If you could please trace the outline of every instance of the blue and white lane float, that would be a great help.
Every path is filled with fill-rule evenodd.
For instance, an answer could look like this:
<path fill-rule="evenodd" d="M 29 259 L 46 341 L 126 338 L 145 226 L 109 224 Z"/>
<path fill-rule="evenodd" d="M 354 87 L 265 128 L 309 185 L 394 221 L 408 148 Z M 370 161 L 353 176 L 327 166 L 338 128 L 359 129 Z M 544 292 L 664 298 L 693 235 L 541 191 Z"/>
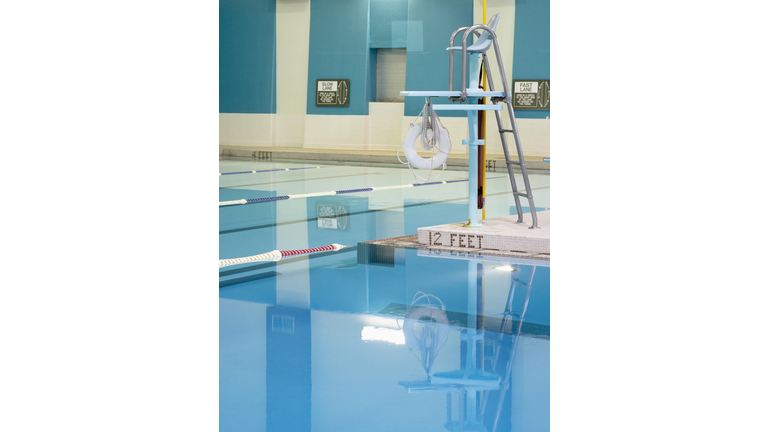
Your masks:
<path fill-rule="evenodd" d="M 375 191 L 414 187 L 465 182 L 469 179 L 463 179 L 461 180 L 441 181 L 390 186 L 364 188 L 312 193 L 304 194 L 286 195 L 271 197 L 267 197 L 235 200 L 229 201 L 219 202 L 219 206 L 225 206 L 256 203 L 302 198 L 337 195 L 352 193 L 370 192 Z M 489 177 L 487 180 L 499 178 L 505 178 L 503 175 L 496 177 Z"/>
<path fill-rule="evenodd" d="M 260 173 L 269 172 L 291 171 L 296 170 L 302 170 L 309 169 L 322 168 L 319 166 L 315 166 L 311 167 L 307 167 L 289 168 L 271 169 L 267 170 L 249 171 L 243 171 L 233 172 L 219 173 L 219 176 L 225 175 L 244 174 Z"/>
<path fill-rule="evenodd" d="M 320 247 L 297 250 L 275 250 L 270 252 L 252 256 L 239 258 L 219 260 L 219 268 L 240 264 L 253 262 L 278 261 L 285 257 L 328 251 L 336 251 L 346 247 L 336 243 Z"/>

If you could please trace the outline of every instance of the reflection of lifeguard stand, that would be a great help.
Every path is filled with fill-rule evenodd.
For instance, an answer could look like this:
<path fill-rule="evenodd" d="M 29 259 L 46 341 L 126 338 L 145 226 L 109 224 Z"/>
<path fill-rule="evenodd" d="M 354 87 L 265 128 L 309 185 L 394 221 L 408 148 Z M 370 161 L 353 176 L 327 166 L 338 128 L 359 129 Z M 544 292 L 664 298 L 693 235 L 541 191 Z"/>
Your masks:
<path fill-rule="evenodd" d="M 495 31 L 501 14 L 494 14 L 486 25 L 479 24 L 458 29 L 451 35 L 449 47 L 449 91 L 405 91 L 400 93 L 401 96 L 435 97 L 446 96 L 454 102 L 463 102 L 459 104 L 443 104 L 433 105 L 434 110 L 466 110 L 469 126 L 469 139 L 462 143 L 469 146 L 469 218 L 468 227 L 478 227 L 482 226 L 477 217 L 478 145 L 485 145 L 484 141 L 477 138 L 478 126 L 478 110 L 491 110 L 495 113 L 518 216 L 517 223 L 523 223 L 523 213 L 519 197 L 527 197 L 532 218 L 532 229 L 538 228 L 538 224 L 534 202 L 517 127 L 512 107 L 512 94 L 509 90 Z M 495 91 L 486 52 L 493 44 L 504 91 Z M 460 51 L 462 56 L 461 91 L 457 92 L 453 90 L 454 63 L 453 58 L 454 51 Z M 511 161 L 507 147 L 505 133 L 513 133 L 519 161 Z M 489 91 L 484 91 L 479 88 L 479 72 L 478 55 L 481 55 L 489 86 Z M 513 164 L 520 167 L 525 187 L 525 193 L 518 191 L 514 175 Z M 510 129 L 505 129 L 499 112 L 502 108 L 497 102 L 505 102 L 510 120 Z M 489 96 L 493 104 L 489 105 L 477 104 L 478 99 Z M 462 47 L 454 46 L 454 39 L 463 31 Z M 479 37 L 473 45 L 467 47 L 468 39 L 473 33 Z M 469 55 L 470 81 L 467 87 L 467 61 Z"/>
<path fill-rule="evenodd" d="M 511 344 L 509 358 L 504 368 L 504 372 L 502 376 L 501 389 L 495 412 L 493 424 L 491 431 L 496 432 L 502 408 L 507 391 L 511 384 L 511 380 L 513 361 L 516 353 L 519 340 L 532 289 L 536 266 L 532 266 L 527 282 L 520 280 L 516 271 L 515 272 L 505 308 L 502 317 L 499 338 L 494 347 L 494 354 L 491 365 L 491 370 L 496 371 L 502 367 L 499 363 L 501 340 L 507 337 L 511 338 Z M 522 299 L 522 306 L 519 313 L 513 312 L 513 304 L 518 287 L 526 288 Z M 484 418 L 488 403 L 488 398 L 483 398 L 480 410 L 480 417 Z M 506 331 L 509 326 L 509 332 Z"/>
<path fill-rule="evenodd" d="M 426 357 L 422 354 L 422 365 L 427 373 L 427 379 L 420 381 L 399 381 L 398 383 L 405 388 L 408 393 L 445 393 L 447 400 L 447 421 L 444 425 L 447 430 L 454 432 L 487 432 L 477 414 L 477 397 L 480 392 L 499 390 L 501 383 L 499 375 L 485 372 L 477 365 L 477 344 L 483 337 L 483 328 L 478 329 L 476 317 L 478 292 L 483 287 L 478 285 L 478 262 L 469 261 L 467 304 L 468 311 L 466 328 L 462 330 L 462 339 L 467 341 L 464 367 L 458 370 L 436 373 L 430 376 L 432 363 L 423 361 Z M 445 306 L 440 302 L 443 309 L 434 309 L 432 313 L 426 311 L 427 308 L 416 308 L 409 319 L 418 321 L 423 318 L 437 319 L 435 324 L 446 334 L 444 338 L 430 337 L 438 342 L 438 347 L 445 343 L 449 324 L 445 311 Z M 459 410 L 458 421 L 452 420 L 452 396 L 455 392 L 459 396 Z M 409 332 L 404 324 L 404 332 L 407 344 Z M 420 351 L 427 352 L 429 347 L 423 346 Z M 429 355 L 429 360 L 434 361 L 434 355 Z M 426 343 L 426 337 L 417 342 Z"/>
<path fill-rule="evenodd" d="M 466 351 L 463 358 L 463 367 L 458 370 L 434 373 L 431 377 L 427 368 L 427 379 L 419 381 L 398 381 L 408 393 L 446 393 L 447 420 L 444 425 L 447 430 L 453 432 L 497 432 L 506 394 L 512 384 L 512 369 L 531 295 L 537 265 L 526 260 L 520 261 L 514 258 L 487 257 L 474 255 L 450 254 L 425 250 L 419 250 L 417 255 L 468 261 L 467 286 L 467 312 L 466 327 L 461 330 L 461 338 L 466 341 Z M 485 309 L 478 302 L 484 288 L 480 277 L 488 264 L 494 262 L 517 265 L 518 269 L 514 269 L 506 303 L 499 325 L 491 324 L 491 336 L 486 329 L 487 322 L 476 319 Z M 478 346 L 486 347 L 489 341 L 494 350 L 490 370 L 485 370 L 486 362 L 478 362 Z M 458 395 L 458 421 L 453 419 L 453 394 Z M 530 268 L 530 272 L 523 279 L 518 272 L 520 264 Z M 498 396 L 493 398 L 495 407 L 489 407 L 489 400 L 496 391 Z M 501 353 L 502 349 L 509 352 L 502 358 Z M 492 410 L 493 414 L 485 415 Z"/>

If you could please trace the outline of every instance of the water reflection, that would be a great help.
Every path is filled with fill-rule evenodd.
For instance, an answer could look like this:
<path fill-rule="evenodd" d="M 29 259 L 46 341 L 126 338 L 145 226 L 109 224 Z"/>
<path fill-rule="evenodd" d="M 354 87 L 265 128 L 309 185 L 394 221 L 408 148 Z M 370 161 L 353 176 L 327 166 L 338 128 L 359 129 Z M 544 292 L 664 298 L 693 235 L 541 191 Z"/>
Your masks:
<path fill-rule="evenodd" d="M 294 264 L 278 262 L 268 268 L 252 270 L 268 276 L 220 288 L 220 404 L 220 430 L 295 431 L 353 431 L 426 430 L 477 431 L 548 430 L 549 269 L 526 261 L 492 261 L 487 257 L 431 254 L 425 251 L 390 249 L 376 252 L 358 249 L 358 265 L 349 266 L 350 253 L 321 256 L 305 260 L 310 301 L 304 308 L 283 302 L 281 294 L 286 278 L 295 278 Z M 493 269 L 507 263 L 518 270 L 510 273 Z"/>
<path fill-rule="evenodd" d="M 493 415 L 492 431 L 496 432 L 503 409 L 504 401 L 511 384 L 512 367 L 520 336 L 532 289 L 536 266 L 531 266 L 529 276 L 525 282 L 519 279 L 517 270 L 513 275 L 512 283 L 503 315 L 501 329 L 507 329 L 507 323 L 511 326 L 516 323 L 514 333 L 508 334 L 501 332 L 489 338 L 489 346 L 493 347 L 494 354 L 490 369 L 497 373 L 502 374 L 502 390 L 495 395 L 498 399 Z M 487 395 L 481 402 L 480 416 L 487 420 L 491 415 L 485 416 L 491 395 Z M 517 311 L 513 307 L 516 293 L 523 296 L 521 310 Z M 505 352 L 506 359 L 502 361 L 502 352 Z M 517 292 L 521 289 L 525 290 L 521 293 Z"/>
<path fill-rule="evenodd" d="M 449 325 L 443 302 L 435 296 L 421 292 L 418 292 L 414 298 L 404 320 L 403 331 L 409 350 L 420 358 L 420 363 L 429 379 L 432 366 L 437 355 L 448 339 Z M 432 298 L 440 304 L 439 308 L 431 303 Z M 419 305 L 419 301 L 426 299 L 427 305 Z"/>
<path fill-rule="evenodd" d="M 462 344 L 460 354 L 460 369 L 430 374 L 432 363 L 425 361 L 424 355 L 429 354 L 446 339 L 449 326 L 444 304 L 440 301 L 441 308 L 417 306 L 412 303 L 405 320 L 407 328 L 421 321 L 426 321 L 423 333 L 425 337 L 417 339 L 412 336 L 410 340 L 423 354 L 421 363 L 427 374 L 427 379 L 416 381 L 397 381 L 409 393 L 446 393 L 446 420 L 444 427 L 451 431 L 485 431 L 510 430 L 511 424 L 505 424 L 499 429 L 505 401 L 511 383 L 512 367 L 532 289 L 536 266 L 531 266 L 525 281 L 521 280 L 517 269 L 505 264 L 501 270 L 514 269 L 505 307 L 501 317 L 500 332 L 485 332 L 482 301 L 484 285 L 482 276 L 485 269 L 485 263 L 469 259 L 468 263 L 467 280 L 468 311 L 465 327 L 460 328 Z M 484 370 L 486 363 L 483 358 L 486 351 L 493 353 L 488 370 Z M 434 333 L 435 328 L 444 328 L 445 338 L 435 338 Z M 454 414 L 454 395 L 458 400 L 458 413 Z M 406 342 L 412 333 L 406 330 Z M 422 293 L 422 297 L 438 297 Z M 466 258 L 453 254 L 453 258 Z M 517 302 L 521 307 L 515 308 Z"/>

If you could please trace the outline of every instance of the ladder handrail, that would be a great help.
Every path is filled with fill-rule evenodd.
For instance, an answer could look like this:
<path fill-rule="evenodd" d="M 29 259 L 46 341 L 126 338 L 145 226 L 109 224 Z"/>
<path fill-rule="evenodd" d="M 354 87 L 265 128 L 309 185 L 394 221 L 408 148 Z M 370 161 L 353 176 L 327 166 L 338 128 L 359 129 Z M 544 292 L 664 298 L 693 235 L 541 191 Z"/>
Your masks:
<path fill-rule="evenodd" d="M 476 29 L 468 33 L 473 34 L 479 38 L 467 49 L 472 49 L 472 53 L 484 54 L 490 47 L 489 35 L 492 33 L 479 33 Z M 446 49 L 450 51 L 449 58 L 449 90 L 453 92 L 453 81 L 454 75 L 453 64 L 453 58 L 454 42 L 455 38 L 460 32 L 465 31 L 472 26 L 458 28 L 452 35 L 449 42 L 449 48 Z M 494 32 L 498 24 L 502 13 L 495 13 L 486 24 Z M 466 55 L 466 50 L 463 54 Z"/>
<path fill-rule="evenodd" d="M 499 67 L 505 96 L 504 97 L 505 101 L 511 101 L 511 97 L 509 91 L 500 50 L 496 34 L 490 27 L 482 24 L 477 24 L 466 30 L 462 42 L 462 87 L 460 101 L 463 102 L 467 99 L 466 83 L 467 51 L 467 44 L 468 36 L 477 29 L 481 29 L 488 32 L 492 39 L 497 61 Z"/>
<path fill-rule="evenodd" d="M 449 91 L 453 91 L 454 67 L 454 50 L 452 50 L 456 36 L 461 32 L 466 30 L 470 28 L 469 26 L 467 27 L 462 27 L 453 32 L 450 38 L 448 52 L 449 50 Z M 480 38 L 480 33 L 474 30 L 474 34 Z M 462 53 L 466 56 L 466 49 Z"/>

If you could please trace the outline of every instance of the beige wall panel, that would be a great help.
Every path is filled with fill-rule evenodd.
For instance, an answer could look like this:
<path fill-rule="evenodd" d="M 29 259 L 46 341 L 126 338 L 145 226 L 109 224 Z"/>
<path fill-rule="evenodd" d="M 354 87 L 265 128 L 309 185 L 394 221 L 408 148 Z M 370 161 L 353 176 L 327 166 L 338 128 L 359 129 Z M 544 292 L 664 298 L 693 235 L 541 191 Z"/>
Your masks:
<path fill-rule="evenodd" d="M 368 133 L 368 116 L 334 115 L 306 115 L 305 120 L 305 125 L 304 148 L 351 150 L 365 150 L 367 145 Z"/>
<path fill-rule="evenodd" d="M 401 143 L 401 124 L 403 116 L 404 107 L 404 103 L 390 102 L 371 102 L 369 105 L 369 150 L 388 150 L 397 151 Z"/>
<path fill-rule="evenodd" d="M 309 36 L 310 20 L 310 0 L 277 0 L 276 7 L 276 58 L 277 122 L 276 145 L 286 147 L 303 147 L 306 110 L 306 97 L 308 73 Z"/>
<path fill-rule="evenodd" d="M 244 146 L 269 146 L 274 145 L 274 132 L 275 114 L 251 114 L 219 113 L 219 145 Z"/>
<path fill-rule="evenodd" d="M 526 160 L 546 158 L 550 157 L 550 119 L 517 119 L 517 123 L 519 128 L 519 133 L 523 148 L 524 156 Z"/>

